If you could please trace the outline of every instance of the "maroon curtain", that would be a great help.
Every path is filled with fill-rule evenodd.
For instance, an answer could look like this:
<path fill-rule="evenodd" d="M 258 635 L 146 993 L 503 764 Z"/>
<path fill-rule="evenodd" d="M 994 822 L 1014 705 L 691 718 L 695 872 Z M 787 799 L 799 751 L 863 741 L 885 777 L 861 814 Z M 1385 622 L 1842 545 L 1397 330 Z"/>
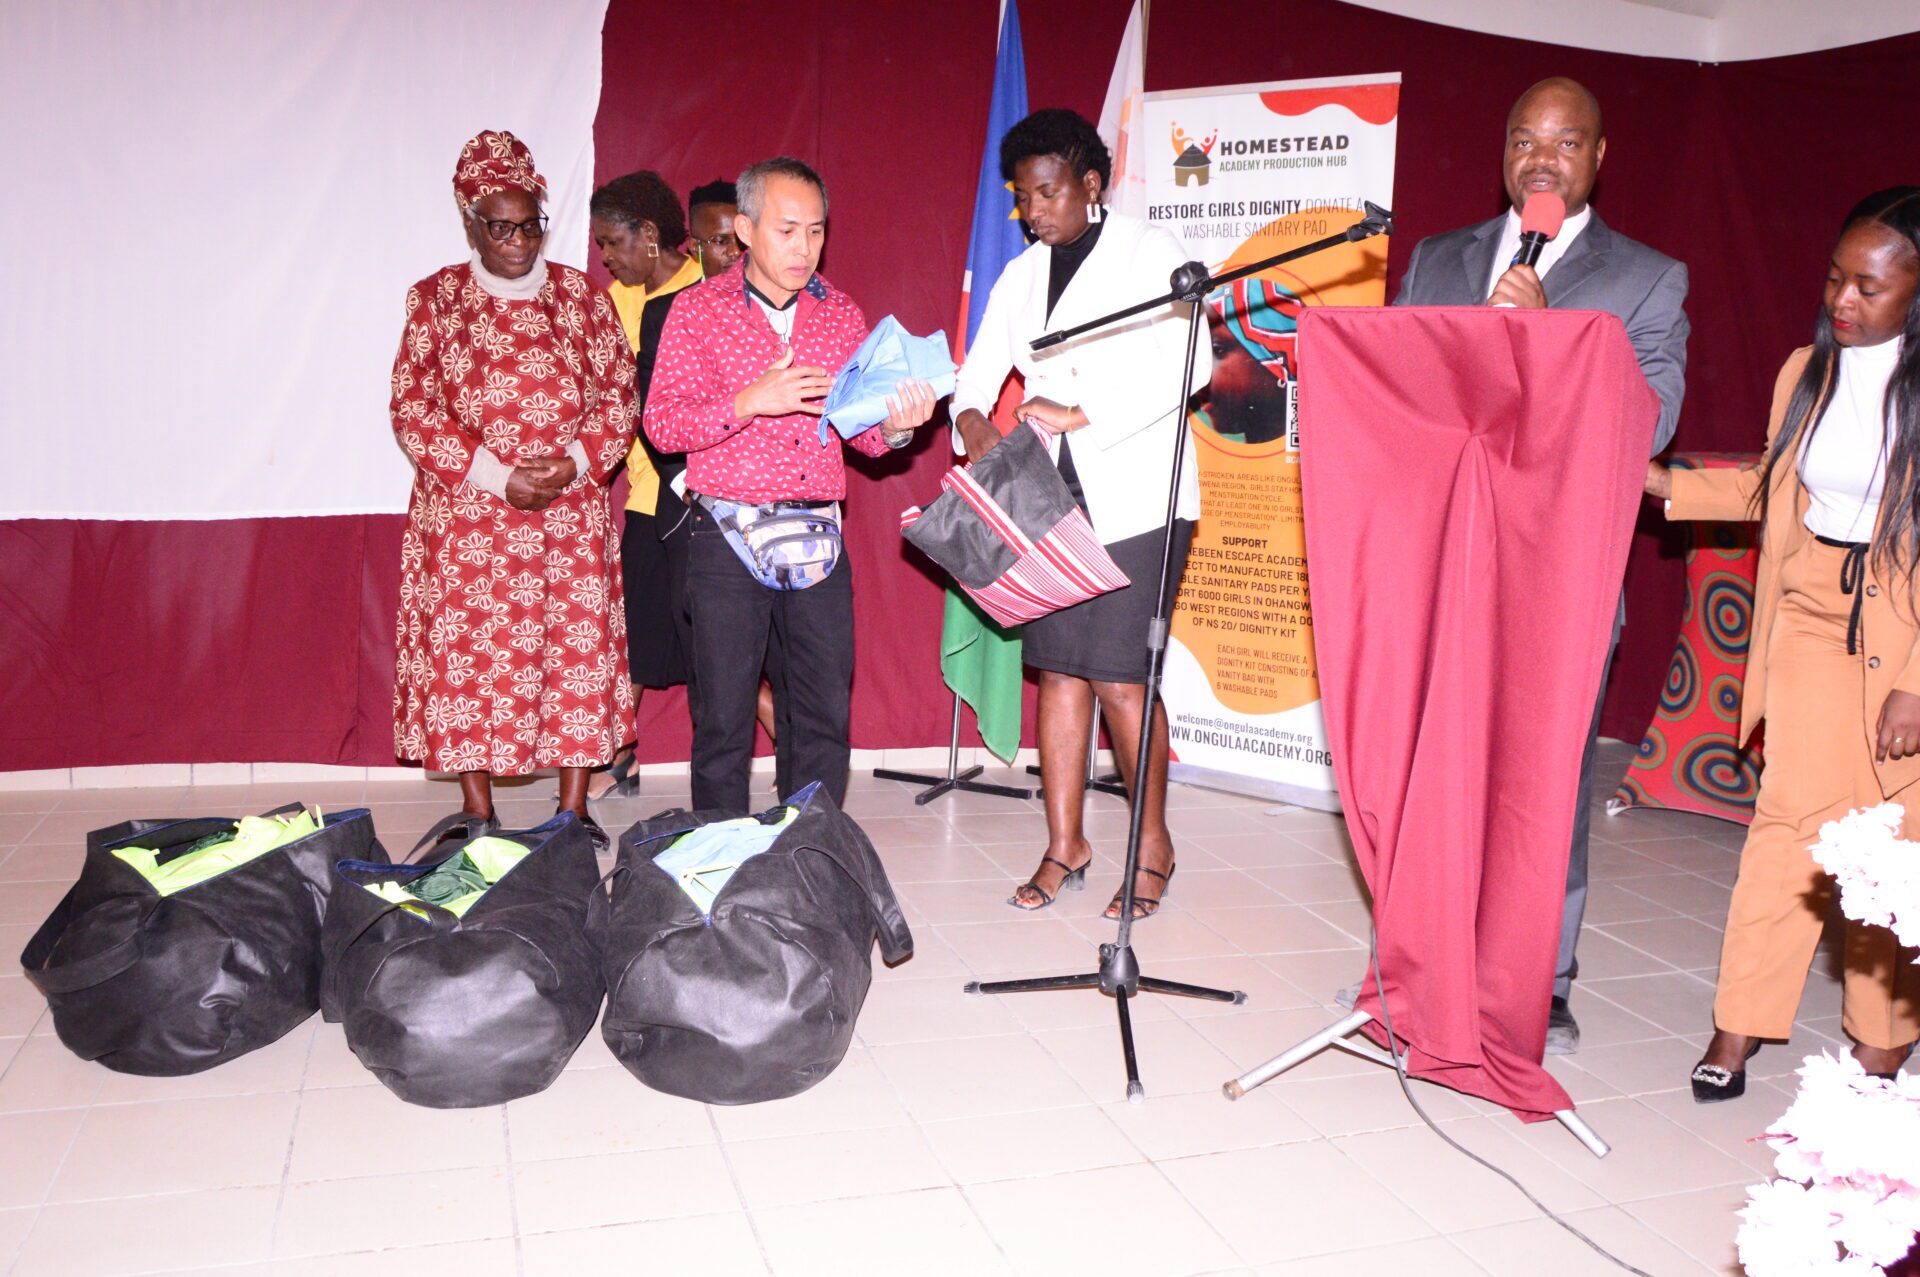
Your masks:
<path fill-rule="evenodd" d="M 392 697 L 402 515 L 206 521 L 0 521 L 0 770 L 202 761 L 294 761 L 392 764 Z"/>
<path fill-rule="evenodd" d="M 1608 644 L 1657 408 L 1617 317 L 1597 313 L 1446 308 L 1311 309 L 1301 321 L 1301 396 L 1302 472 L 1313 617 L 1329 739 L 1350 835 L 1371 891 L 1386 1010 L 1414 1074 L 1504 1105 L 1532 1120 L 1572 1105 L 1542 1065 L 1581 755 Z M 1371 974 L 1356 1008 L 1385 1019 Z"/>
<path fill-rule="evenodd" d="M 1827 254 L 1845 208 L 1870 189 L 1915 180 L 1909 128 L 1920 112 L 1920 34 L 1791 58 L 1715 66 L 1570 49 L 1457 30 L 1326 0 L 1158 0 L 1152 10 L 1146 87 L 1160 89 L 1399 70 L 1404 76 L 1389 289 L 1418 237 L 1491 216 L 1502 208 L 1498 169 L 1505 112 L 1526 84 L 1551 73 L 1579 76 L 1603 101 L 1610 147 L 1595 202 L 1616 229 L 1686 261 L 1693 271 L 1689 384 L 1677 447 L 1751 451 L 1762 441 L 1768 388 L 1785 353 L 1808 340 Z M 389 764 L 387 660 L 398 567 L 373 551 L 389 522 L 352 518 L 126 525 L 118 533 L 87 522 L 0 523 L 0 604 L 33 619 L 29 629 L 0 625 L 0 768 L 228 758 Z M 916 332 L 953 326 L 991 77 L 998 0 L 967 0 L 903 10 L 878 0 L 740 1 L 712 24 L 639 0 L 613 0 L 604 31 L 603 96 L 595 133 L 598 177 L 653 166 L 682 190 L 784 149 L 816 161 L 831 188 L 833 223 L 825 269 L 875 318 L 892 312 Z M 858 576 L 854 745 L 943 745 L 950 701 L 937 673 L 940 582 L 903 549 L 892 519 L 934 492 L 945 448 L 933 437 L 901 457 L 859 464 L 849 500 L 849 534 Z M 1627 576 L 1630 611 L 1602 726 L 1635 739 L 1658 698 L 1684 590 L 1680 551 L 1651 516 L 1642 518 Z M 1114 0 L 1028 0 L 1021 10 L 1032 103 L 1097 114 L 1128 8 Z M 169 622 L 212 630 L 236 603 L 224 564 L 253 536 L 264 538 L 240 560 L 266 566 L 247 583 L 249 609 L 366 606 L 359 623 L 284 641 L 256 632 L 246 662 L 195 649 L 161 664 Z M 641 706 L 643 758 L 684 758 L 688 736 L 682 699 L 654 693 Z M 110 575 L 70 575 L 110 545 L 117 568 Z M 301 706 L 298 725 L 264 712 L 273 705 Z M 324 423 L 315 429 L 386 429 L 385 422 Z M 365 546 L 366 559 L 331 557 L 347 542 Z M 147 697 L 158 694 L 178 713 L 156 716 Z M 295 553 L 284 537 L 315 538 Z"/>

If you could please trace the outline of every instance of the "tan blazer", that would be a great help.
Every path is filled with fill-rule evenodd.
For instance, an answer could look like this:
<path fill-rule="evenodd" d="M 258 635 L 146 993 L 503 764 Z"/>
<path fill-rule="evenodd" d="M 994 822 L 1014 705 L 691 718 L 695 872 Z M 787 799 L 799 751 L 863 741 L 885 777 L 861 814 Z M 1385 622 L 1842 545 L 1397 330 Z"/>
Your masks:
<path fill-rule="evenodd" d="M 1795 464 L 1785 458 L 1774 474 L 1767 521 L 1762 533 L 1748 662 L 1745 673 L 1739 741 L 1748 741 L 1764 714 L 1768 641 L 1780 601 L 1779 564 L 1813 537 L 1803 521 L 1809 504 Z M 1894 689 L 1920 695 L 1920 627 L 1910 586 L 1891 588 L 1868 559 L 1860 626 L 1867 669 L 1860 727 L 1870 751 L 1876 746 L 1879 716 L 1886 697 Z M 1761 471 L 1756 467 L 1673 470 L 1668 520 L 1744 521 L 1752 518 Z M 1767 436 L 1769 449 L 1781 427 L 1793 391 L 1812 352 L 1806 346 L 1789 357 L 1777 378 Z M 1920 756 L 1876 765 L 1882 794 L 1890 798 L 1920 778 Z"/>

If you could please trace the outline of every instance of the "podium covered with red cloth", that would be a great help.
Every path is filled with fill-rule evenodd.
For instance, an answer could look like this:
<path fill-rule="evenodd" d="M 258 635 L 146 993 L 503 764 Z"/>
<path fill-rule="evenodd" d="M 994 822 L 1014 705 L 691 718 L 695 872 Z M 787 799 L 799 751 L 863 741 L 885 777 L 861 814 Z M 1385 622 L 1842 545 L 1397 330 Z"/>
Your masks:
<path fill-rule="evenodd" d="M 1658 409 L 1618 318 L 1600 312 L 1437 307 L 1307 309 L 1299 325 L 1302 464 L 1311 607 L 1330 746 L 1352 843 L 1372 894 L 1386 1013 L 1370 972 L 1356 1009 L 1374 1016 L 1366 1031 L 1384 1043 L 1386 1017 L 1414 1075 L 1506 1106 L 1530 1121 L 1573 1107 L 1542 1065 L 1579 765 L 1611 632 Z"/>

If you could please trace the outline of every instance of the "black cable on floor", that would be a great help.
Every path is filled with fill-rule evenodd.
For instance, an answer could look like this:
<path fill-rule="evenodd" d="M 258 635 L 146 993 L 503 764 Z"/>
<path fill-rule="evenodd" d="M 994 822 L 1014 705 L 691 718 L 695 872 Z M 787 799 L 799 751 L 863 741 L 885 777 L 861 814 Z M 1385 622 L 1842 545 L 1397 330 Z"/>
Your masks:
<path fill-rule="evenodd" d="M 1387 1050 L 1394 1063 L 1395 1071 L 1405 1098 L 1425 1125 L 1446 1144 L 1472 1161 L 1510 1183 L 1544 1216 L 1577 1238 L 1604 1259 L 1637 1277 L 1653 1276 L 1618 1257 L 1543 1203 L 1518 1178 L 1467 1148 L 1445 1133 L 1426 1111 L 1412 1092 L 1406 1066 L 1406 1054 L 1397 1048 L 1381 972 L 1376 931 L 1370 925 L 1370 958 L 1381 1009 L 1381 1021 L 1387 1036 Z"/>

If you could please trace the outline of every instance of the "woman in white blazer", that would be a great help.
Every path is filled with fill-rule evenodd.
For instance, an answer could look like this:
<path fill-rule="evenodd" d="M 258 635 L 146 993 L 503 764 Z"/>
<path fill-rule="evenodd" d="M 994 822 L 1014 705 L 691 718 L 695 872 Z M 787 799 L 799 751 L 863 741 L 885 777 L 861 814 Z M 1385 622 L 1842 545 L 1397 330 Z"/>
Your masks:
<path fill-rule="evenodd" d="M 1095 126 L 1070 110 L 1041 110 L 1011 128 L 1001 142 L 1001 173 L 1012 182 L 1018 210 L 1037 242 L 1002 271 L 966 357 L 952 403 L 957 445 L 976 461 L 1001 439 L 988 417 L 1010 372 L 1023 376 L 1026 397 L 1017 414 L 1052 434 L 1050 450 L 1098 537 L 1133 584 L 1024 626 L 1024 662 L 1039 672 L 1039 744 L 1050 840 L 1039 867 L 1008 902 L 1026 911 L 1050 906 L 1060 889 L 1079 890 L 1093 852 L 1082 830 L 1083 768 L 1096 697 L 1127 785 L 1133 787 L 1148 665 L 1148 625 L 1154 609 L 1177 431 L 1186 427 L 1180 389 L 1188 347 L 1189 308 L 1170 304 L 1035 354 L 1028 343 L 1046 331 L 1073 326 L 1163 292 L 1186 255 L 1170 231 L 1139 219 L 1102 211 L 1101 200 L 1112 166 Z M 1166 717 L 1157 714 L 1146 794 L 1134 917 L 1155 913 L 1174 869 L 1174 849 L 1164 818 L 1167 754 Z M 1176 589 L 1200 506 L 1197 475 L 1190 465 L 1182 473 L 1176 510 L 1174 580 Z M 1194 361 L 1194 389 L 1205 385 L 1211 367 L 1201 342 Z M 1107 914 L 1118 917 L 1118 891 Z"/>

